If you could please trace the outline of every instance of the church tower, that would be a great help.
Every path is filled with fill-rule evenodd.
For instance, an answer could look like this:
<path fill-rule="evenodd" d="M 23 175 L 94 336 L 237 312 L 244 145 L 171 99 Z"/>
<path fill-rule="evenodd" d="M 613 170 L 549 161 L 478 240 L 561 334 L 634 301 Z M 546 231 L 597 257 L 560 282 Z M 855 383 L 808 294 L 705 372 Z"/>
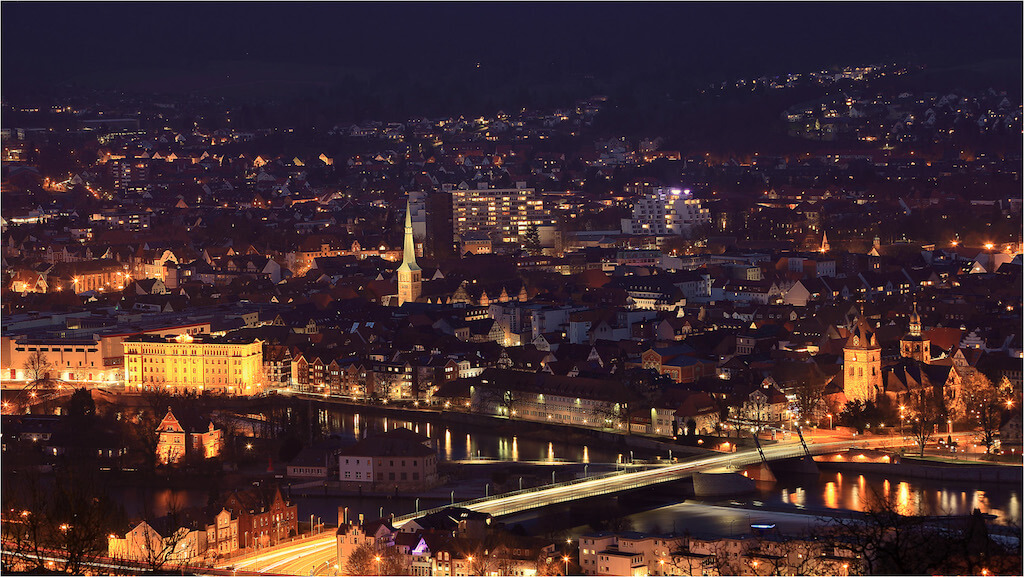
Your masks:
<path fill-rule="evenodd" d="M 909 325 L 909 333 L 902 338 L 900 342 L 901 357 L 909 358 L 925 364 L 930 363 L 930 341 L 922 336 L 921 331 L 921 319 L 915 302 L 913 306 L 913 310 L 910 316 Z"/>
<path fill-rule="evenodd" d="M 410 207 L 407 200 L 404 236 L 404 246 L 403 261 L 398 270 L 398 302 L 399 306 L 407 302 L 416 302 L 422 291 L 422 283 L 421 279 L 422 271 L 415 261 L 415 249 Z"/>
<path fill-rule="evenodd" d="M 844 392 L 848 401 L 864 400 L 873 402 L 878 394 L 882 389 L 881 350 L 874 332 L 862 314 L 855 322 L 850 335 L 844 347 L 844 362 L 843 366 L 844 376 Z"/>
<path fill-rule="evenodd" d="M 823 253 L 828 253 L 830 250 L 830 246 L 827 237 L 827 232 L 823 231 L 822 239 L 820 249 L 819 247 L 819 252 Z"/>

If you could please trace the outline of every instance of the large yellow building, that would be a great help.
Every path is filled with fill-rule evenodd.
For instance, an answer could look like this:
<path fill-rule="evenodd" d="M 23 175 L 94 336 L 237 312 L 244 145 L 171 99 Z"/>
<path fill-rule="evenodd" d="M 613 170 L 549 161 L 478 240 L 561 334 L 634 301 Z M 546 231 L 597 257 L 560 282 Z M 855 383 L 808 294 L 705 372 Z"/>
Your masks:
<path fill-rule="evenodd" d="M 173 337 L 150 335 L 140 335 L 124 339 L 125 375 L 126 388 L 130 391 L 165 389 L 175 392 L 194 391 L 198 392 L 211 391 L 234 395 L 249 395 L 262 392 L 265 384 L 262 356 L 262 342 L 257 339 L 243 340 L 203 335 L 180 335 Z"/>

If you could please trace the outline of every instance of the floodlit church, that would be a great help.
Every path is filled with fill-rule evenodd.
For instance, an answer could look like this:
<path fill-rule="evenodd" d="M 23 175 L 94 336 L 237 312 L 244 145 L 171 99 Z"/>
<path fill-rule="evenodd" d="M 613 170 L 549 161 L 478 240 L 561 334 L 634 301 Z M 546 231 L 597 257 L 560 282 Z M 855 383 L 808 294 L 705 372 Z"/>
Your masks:
<path fill-rule="evenodd" d="M 408 202 L 407 203 L 405 222 L 403 262 L 397 271 L 398 279 L 398 306 L 408 302 L 416 302 L 422 293 L 422 270 L 415 260 L 415 248 L 411 212 Z"/>
<path fill-rule="evenodd" d="M 843 373 L 843 391 L 848 401 L 874 401 L 882 389 L 881 348 L 878 342 L 874 331 L 864 317 L 860 316 L 855 322 L 850 335 L 843 349 L 844 354 Z"/>

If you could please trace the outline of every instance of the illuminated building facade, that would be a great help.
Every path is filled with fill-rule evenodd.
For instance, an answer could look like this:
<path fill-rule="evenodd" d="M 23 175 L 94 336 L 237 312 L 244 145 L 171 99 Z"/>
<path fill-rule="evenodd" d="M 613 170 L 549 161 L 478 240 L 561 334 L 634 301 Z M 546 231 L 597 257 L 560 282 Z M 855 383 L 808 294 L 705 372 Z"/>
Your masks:
<path fill-rule="evenodd" d="M 512 189 L 472 189 L 452 191 L 453 222 L 456 233 L 461 235 L 470 232 L 484 232 L 490 234 L 499 234 L 502 242 L 514 243 L 522 241 L 531 225 L 541 226 L 547 223 L 551 219 L 545 213 L 542 200 L 532 188 L 516 188 Z"/>
<path fill-rule="evenodd" d="M 686 235 L 694 226 L 711 223 L 710 210 L 703 207 L 701 201 L 692 197 L 691 191 L 676 188 L 668 189 L 661 188 L 646 198 L 639 199 L 634 203 L 632 219 L 622 219 L 622 230 L 624 234 L 647 235 Z"/>
<path fill-rule="evenodd" d="M 186 334 L 170 338 L 154 335 L 142 335 L 129 338 L 123 342 L 125 362 L 125 382 L 128 390 L 153 390 L 163 388 L 176 392 L 209 390 L 231 395 L 249 395 L 261 392 L 264 387 L 262 342 L 257 339 L 243 340 L 210 337 L 206 335 L 191 336 Z"/>
<path fill-rule="evenodd" d="M 405 223 L 403 261 L 397 272 L 398 278 L 398 306 L 408 302 L 416 302 L 422 292 L 422 271 L 415 259 L 415 247 L 413 235 L 412 219 L 410 207 L 407 202 Z"/>
<path fill-rule="evenodd" d="M 856 322 L 844 347 L 843 380 L 844 393 L 848 401 L 874 401 L 877 395 L 882 389 L 881 348 L 878 343 L 874 331 L 862 316 Z"/>

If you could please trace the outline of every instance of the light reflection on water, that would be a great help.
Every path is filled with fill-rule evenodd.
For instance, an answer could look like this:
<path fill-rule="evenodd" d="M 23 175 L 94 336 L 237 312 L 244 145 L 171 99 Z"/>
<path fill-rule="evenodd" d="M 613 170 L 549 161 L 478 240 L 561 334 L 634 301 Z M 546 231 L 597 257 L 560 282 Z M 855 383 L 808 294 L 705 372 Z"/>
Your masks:
<path fill-rule="evenodd" d="M 808 492 L 814 490 L 814 485 L 803 483 L 782 483 L 773 489 L 779 503 L 799 508 L 819 506 L 826 509 L 839 509 L 857 511 L 864 511 L 876 506 L 891 498 L 896 511 L 903 515 L 951 515 L 970 514 L 975 508 L 983 513 L 995 515 L 1002 523 L 1021 523 L 1021 502 L 1017 487 L 1009 485 L 992 485 L 985 488 L 965 488 L 963 484 L 956 484 L 916 479 L 908 480 L 892 479 L 859 474 L 855 483 L 845 482 L 842 473 L 822 473 L 818 479 L 815 502 L 809 502 Z"/>
<path fill-rule="evenodd" d="M 524 436 L 530 425 L 521 422 L 518 435 L 504 434 L 500 431 L 449 423 L 444 423 L 362 414 L 358 413 L 354 408 L 331 408 L 321 410 L 319 420 L 328 433 L 352 440 L 364 438 L 368 435 L 400 428 L 407 428 L 433 439 L 441 457 L 446 460 L 483 459 L 510 461 L 524 461 L 598 463 L 612 463 L 616 461 L 617 452 L 611 443 L 591 450 L 589 446 L 568 441 L 551 441 Z M 453 440 L 453 435 L 465 435 Z"/>

